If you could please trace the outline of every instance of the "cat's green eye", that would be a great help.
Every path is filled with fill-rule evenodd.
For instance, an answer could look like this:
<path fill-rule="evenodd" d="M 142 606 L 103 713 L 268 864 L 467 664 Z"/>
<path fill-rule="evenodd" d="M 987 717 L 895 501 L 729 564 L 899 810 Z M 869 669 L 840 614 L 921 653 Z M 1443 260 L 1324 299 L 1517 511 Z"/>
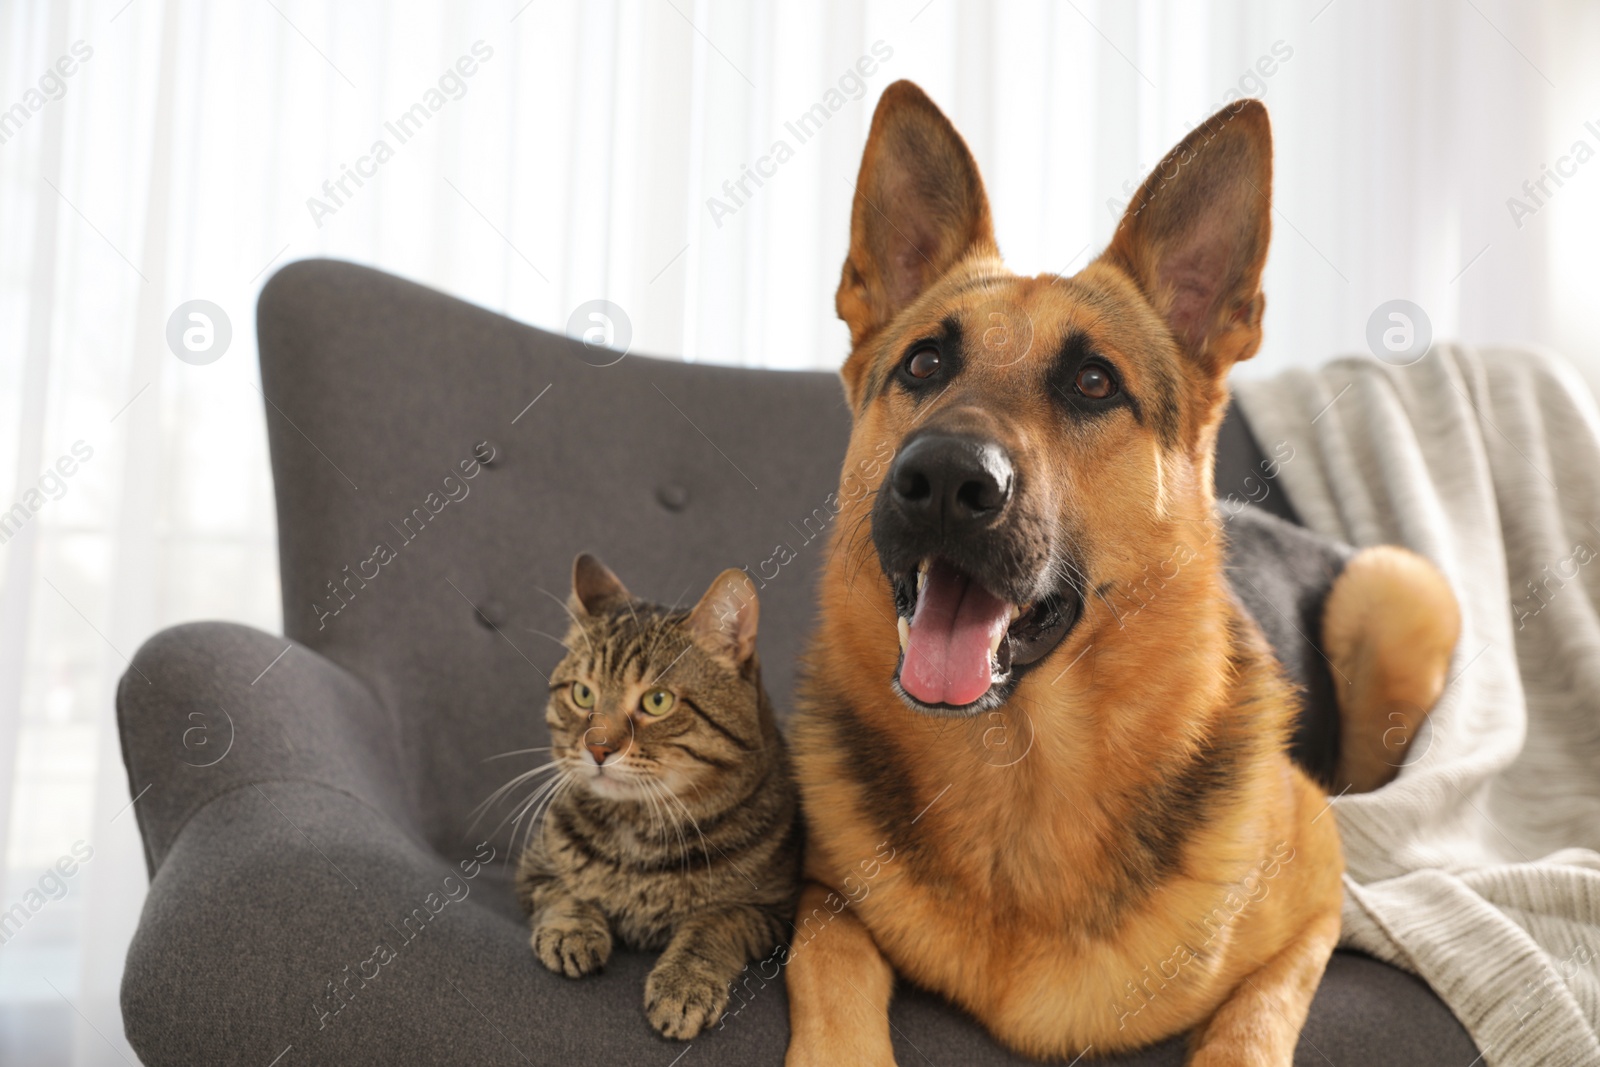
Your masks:
<path fill-rule="evenodd" d="M 666 689 L 657 688 L 646 693 L 641 701 L 641 708 L 646 714 L 657 717 L 667 714 L 675 704 L 675 696 Z"/>
<path fill-rule="evenodd" d="M 573 682 L 571 689 L 571 698 L 574 704 L 580 708 L 587 709 L 594 707 L 596 700 L 596 695 L 593 689 L 581 682 Z"/>

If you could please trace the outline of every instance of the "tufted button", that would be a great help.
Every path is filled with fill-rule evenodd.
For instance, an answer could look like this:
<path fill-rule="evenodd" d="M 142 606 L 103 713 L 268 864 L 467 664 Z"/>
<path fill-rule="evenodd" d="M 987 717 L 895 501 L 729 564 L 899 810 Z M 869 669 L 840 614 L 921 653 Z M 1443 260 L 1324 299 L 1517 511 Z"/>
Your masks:
<path fill-rule="evenodd" d="M 497 465 L 501 456 L 501 450 L 494 442 L 484 439 L 473 445 L 473 456 L 485 467 L 491 467 Z"/>
<path fill-rule="evenodd" d="M 499 601 L 492 598 L 479 602 L 474 612 L 475 619 L 483 628 L 494 629 L 503 626 L 507 617 L 505 606 Z"/>
<path fill-rule="evenodd" d="M 673 512 L 681 512 L 688 504 L 690 496 L 686 487 L 677 483 L 667 483 L 657 488 L 656 499 L 666 509 Z"/>

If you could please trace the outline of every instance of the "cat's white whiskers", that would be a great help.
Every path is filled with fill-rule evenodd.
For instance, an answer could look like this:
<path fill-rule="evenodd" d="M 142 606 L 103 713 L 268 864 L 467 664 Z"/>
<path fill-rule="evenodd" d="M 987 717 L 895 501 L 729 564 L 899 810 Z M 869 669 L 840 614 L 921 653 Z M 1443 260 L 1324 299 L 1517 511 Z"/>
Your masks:
<path fill-rule="evenodd" d="M 676 829 L 672 814 L 664 799 L 660 797 L 658 789 L 651 782 L 645 782 L 646 786 L 652 797 L 652 803 L 659 813 L 661 842 L 665 844 L 669 842 Z"/>
<path fill-rule="evenodd" d="M 510 842 L 515 852 L 520 855 L 529 845 L 537 828 L 555 801 L 570 788 L 577 778 L 564 769 L 562 774 L 544 794 L 541 802 L 536 794 L 523 809 L 512 828 Z M 518 826 L 531 809 L 538 805 L 527 825 L 523 830 L 523 844 L 517 848 Z"/>
<path fill-rule="evenodd" d="M 564 780 L 562 785 L 547 801 L 541 810 L 535 813 L 534 819 L 530 822 L 529 831 L 530 839 L 535 827 L 541 826 L 543 821 L 548 815 L 553 806 L 567 793 L 577 786 L 577 778 L 570 776 Z"/>
<path fill-rule="evenodd" d="M 643 828 L 643 835 L 650 839 L 654 838 L 656 830 L 656 812 L 654 803 L 648 792 L 648 785 L 645 783 L 645 790 L 643 798 L 643 802 L 649 805 L 648 816 L 649 814 L 649 822 L 647 826 Z"/>
<path fill-rule="evenodd" d="M 563 758 L 558 758 L 540 766 L 516 775 L 509 781 L 495 790 L 489 797 L 470 812 L 472 819 L 465 833 L 470 834 L 490 808 L 518 786 L 536 776 L 560 767 L 565 762 Z"/>
<path fill-rule="evenodd" d="M 662 782 L 662 786 L 679 806 L 700 837 L 703 851 L 705 850 L 707 843 L 705 838 L 692 814 L 684 803 L 666 783 Z M 746 872 L 724 851 L 720 847 L 712 845 L 729 865 L 735 871 L 755 888 L 759 888 L 755 880 Z M 708 874 L 710 869 L 710 857 L 707 853 Z"/>
<path fill-rule="evenodd" d="M 486 763 L 495 760 L 513 756 L 538 752 L 548 752 L 552 751 L 552 746 L 541 746 L 538 747 L 514 750 L 490 756 L 481 761 Z"/>
<path fill-rule="evenodd" d="M 658 801 L 656 792 L 652 783 L 644 779 L 641 783 L 644 788 L 646 798 L 650 806 L 652 815 L 652 835 L 656 833 L 655 827 L 659 823 L 659 835 L 662 846 L 666 845 L 670 840 L 669 834 L 670 822 L 667 811 L 662 803 Z"/>
<path fill-rule="evenodd" d="M 660 845 L 664 848 L 670 844 L 672 827 L 670 815 L 653 784 L 646 780 L 642 784 L 652 811 L 653 818 L 652 831 L 657 837 Z"/>
<path fill-rule="evenodd" d="M 666 793 L 662 789 L 662 785 L 653 781 L 653 786 L 661 799 L 662 819 L 672 828 L 672 832 L 677 833 L 678 843 L 678 859 L 683 868 L 683 873 L 690 873 L 690 845 L 687 838 L 683 837 L 683 825 L 672 812 L 672 808 L 667 801 Z"/>
<path fill-rule="evenodd" d="M 680 854 L 683 870 L 686 875 L 690 873 L 690 861 L 687 850 L 687 843 L 682 831 L 681 823 L 674 817 L 667 819 L 668 808 L 666 795 L 662 791 L 666 789 L 664 783 L 654 782 L 645 783 L 662 799 L 664 825 L 670 825 L 676 832 L 680 845 Z"/>
<path fill-rule="evenodd" d="M 528 811 L 543 798 L 554 794 L 571 776 L 570 771 L 562 767 L 557 776 L 537 787 L 528 797 L 514 805 L 512 813 L 508 814 L 495 828 L 495 833 L 508 822 L 513 823 L 512 836 L 515 841 L 516 828 Z"/>
<path fill-rule="evenodd" d="M 706 860 L 708 873 L 711 867 L 711 860 L 706 839 L 697 822 L 685 803 L 677 795 L 664 781 L 659 783 L 661 788 L 665 790 L 667 795 L 678 807 L 695 831 L 699 837 L 702 850 Z"/>
<path fill-rule="evenodd" d="M 483 802 L 474 811 L 480 810 L 487 807 L 501 798 L 508 792 L 522 783 L 539 774 L 544 773 L 560 765 L 563 761 L 563 757 L 557 757 L 545 763 L 518 774 L 497 789 Z"/>
<path fill-rule="evenodd" d="M 496 827 L 496 832 L 508 822 L 512 825 L 511 835 L 514 842 L 519 825 L 523 818 L 543 797 L 552 793 L 558 788 L 563 779 L 559 776 L 542 784 L 526 797 L 515 804 L 512 810 Z"/>

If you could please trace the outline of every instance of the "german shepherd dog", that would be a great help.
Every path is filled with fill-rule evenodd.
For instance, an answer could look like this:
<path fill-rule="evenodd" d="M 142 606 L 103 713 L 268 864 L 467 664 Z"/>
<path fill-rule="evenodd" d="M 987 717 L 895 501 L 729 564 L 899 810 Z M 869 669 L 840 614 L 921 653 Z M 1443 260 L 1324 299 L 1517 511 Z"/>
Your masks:
<path fill-rule="evenodd" d="M 1003 267 L 976 163 L 952 125 L 917 87 L 903 80 L 884 91 L 864 150 L 837 307 L 853 338 L 841 375 L 854 421 L 845 474 L 883 470 L 874 494 L 846 494 L 820 590 L 820 622 L 808 654 L 793 738 L 808 827 L 805 886 L 787 971 L 791 1014 L 790 1067 L 894 1064 L 887 1011 L 895 973 L 964 1007 L 1003 1045 L 1036 1058 L 1115 1053 L 1189 1031 L 1191 1064 L 1287 1064 L 1340 928 L 1342 852 L 1326 794 L 1286 754 L 1299 702 L 1260 630 L 1227 585 L 1211 469 L 1230 367 L 1258 350 L 1265 302 L 1259 286 L 1270 233 L 1271 135 L 1265 107 L 1248 99 L 1225 108 L 1187 136 L 1144 183 L 1103 254 L 1073 276 L 1020 277 Z M 1324 611 L 1324 649 L 1341 675 L 1339 779 L 1363 789 L 1383 784 L 1392 732 L 1414 730 L 1440 693 L 1459 625 L 1455 600 L 1436 569 L 1401 548 L 1360 552 L 1336 581 Z M 1166 581 L 1134 619 L 1118 619 L 1106 594 L 1160 566 Z M 1025 755 L 991 759 L 996 733 L 1028 739 Z"/>

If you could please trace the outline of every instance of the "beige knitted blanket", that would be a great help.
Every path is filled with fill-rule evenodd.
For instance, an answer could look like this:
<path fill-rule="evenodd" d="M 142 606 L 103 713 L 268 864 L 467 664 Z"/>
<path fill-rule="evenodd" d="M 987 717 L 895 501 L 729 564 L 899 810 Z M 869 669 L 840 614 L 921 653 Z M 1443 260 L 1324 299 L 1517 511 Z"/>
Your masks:
<path fill-rule="evenodd" d="M 1295 451 L 1279 476 L 1290 501 L 1308 527 L 1359 546 L 1398 542 L 1424 554 L 1443 568 L 1461 602 L 1464 625 L 1446 690 L 1395 782 L 1373 794 L 1345 796 L 1334 801 L 1347 859 L 1342 941 L 1424 977 L 1466 1026 L 1490 1067 L 1600 1064 L 1600 565 L 1600 412 L 1577 372 L 1554 357 L 1525 349 L 1440 346 L 1412 366 L 1397 368 L 1366 358 L 1341 359 L 1320 369 L 1237 383 L 1235 391 L 1265 452 L 1286 441 Z"/>

